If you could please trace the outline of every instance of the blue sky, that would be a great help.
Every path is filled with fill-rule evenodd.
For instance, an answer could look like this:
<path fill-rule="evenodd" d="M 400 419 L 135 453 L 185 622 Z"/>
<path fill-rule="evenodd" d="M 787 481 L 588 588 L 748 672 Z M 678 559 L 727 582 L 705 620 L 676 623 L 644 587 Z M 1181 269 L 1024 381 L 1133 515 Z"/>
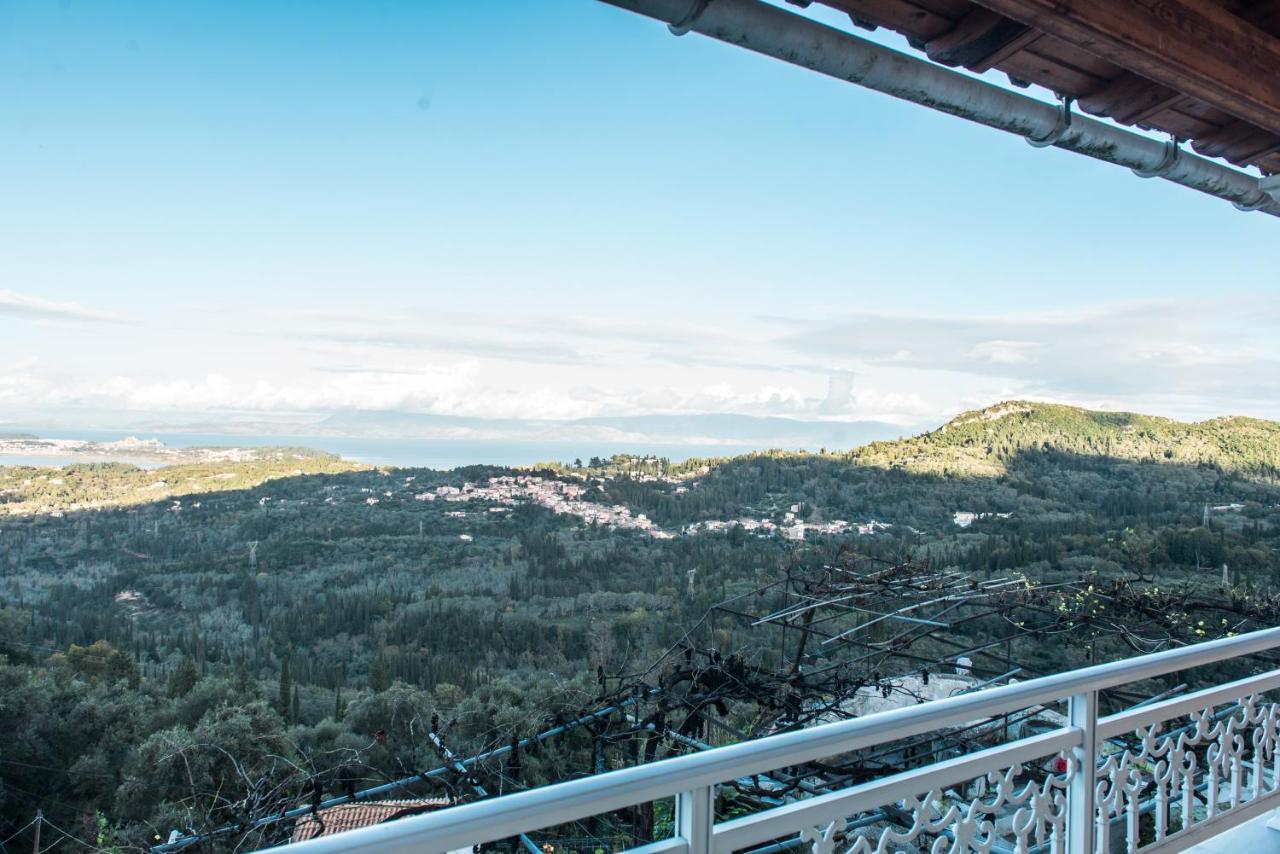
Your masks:
<path fill-rule="evenodd" d="M 0 421 L 82 422 L 105 413 L 200 413 L 203 419 L 311 416 L 348 407 L 504 417 L 568 417 L 649 412 L 716 412 L 927 421 L 1004 396 L 1031 396 L 1195 418 L 1232 411 L 1280 418 L 1276 222 L 1176 187 L 946 117 L 693 35 L 675 39 L 663 26 L 594 1 L 302 3 L 0 2 Z"/>

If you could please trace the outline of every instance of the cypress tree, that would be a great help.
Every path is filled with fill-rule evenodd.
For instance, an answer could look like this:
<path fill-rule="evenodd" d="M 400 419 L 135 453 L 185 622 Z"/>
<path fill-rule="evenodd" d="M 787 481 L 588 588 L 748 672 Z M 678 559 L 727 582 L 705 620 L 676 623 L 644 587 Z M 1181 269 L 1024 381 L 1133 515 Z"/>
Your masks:
<path fill-rule="evenodd" d="M 185 696 L 195 687 L 200 677 L 195 664 L 190 656 L 183 656 L 170 678 L 168 688 L 168 697 L 173 698 L 179 698 Z"/>
<path fill-rule="evenodd" d="M 286 721 L 290 719 L 292 692 L 292 682 L 290 672 L 290 657 L 286 655 L 282 660 L 279 685 L 279 692 L 277 702 L 277 710 Z"/>
<path fill-rule="evenodd" d="M 369 683 L 370 688 L 376 693 L 380 693 L 386 690 L 390 687 L 390 677 L 388 665 L 384 657 L 379 655 L 373 662 L 370 668 Z"/>
<path fill-rule="evenodd" d="M 235 672 L 235 679 L 234 686 L 239 694 L 246 696 L 256 693 L 256 687 L 247 666 L 246 662 L 242 659 Z"/>

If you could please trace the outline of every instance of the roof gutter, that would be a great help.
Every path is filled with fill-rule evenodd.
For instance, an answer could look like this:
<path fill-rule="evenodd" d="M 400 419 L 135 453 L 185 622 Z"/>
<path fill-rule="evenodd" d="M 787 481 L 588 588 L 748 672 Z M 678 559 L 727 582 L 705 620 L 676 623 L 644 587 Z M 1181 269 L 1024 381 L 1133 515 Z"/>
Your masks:
<path fill-rule="evenodd" d="M 1162 142 L 1071 111 L 1069 102 L 1058 107 L 891 49 L 758 0 L 606 0 L 602 1 L 667 23 L 674 34 L 697 33 L 909 101 L 1020 136 L 1036 147 L 1051 146 L 1130 168 L 1141 177 L 1160 178 L 1234 203 L 1238 209 L 1280 216 L 1280 181 L 1252 175 L 1182 149 L 1175 141 Z"/>

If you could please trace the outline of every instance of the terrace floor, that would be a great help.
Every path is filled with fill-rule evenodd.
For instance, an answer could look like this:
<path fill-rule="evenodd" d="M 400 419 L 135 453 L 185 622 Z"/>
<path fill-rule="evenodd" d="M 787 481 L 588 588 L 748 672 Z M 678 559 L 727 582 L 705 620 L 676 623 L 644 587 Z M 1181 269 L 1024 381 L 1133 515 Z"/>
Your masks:
<path fill-rule="evenodd" d="M 1280 811 L 1261 816 L 1188 849 L 1188 854 L 1280 854 Z"/>

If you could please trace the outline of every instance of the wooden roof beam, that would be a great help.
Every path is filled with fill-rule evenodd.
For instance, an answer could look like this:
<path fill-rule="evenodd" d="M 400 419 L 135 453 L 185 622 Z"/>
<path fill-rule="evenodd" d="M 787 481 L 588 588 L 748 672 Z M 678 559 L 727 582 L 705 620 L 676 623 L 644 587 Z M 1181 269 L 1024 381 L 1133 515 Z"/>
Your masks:
<path fill-rule="evenodd" d="M 1250 23 L 1265 31 L 1274 35 L 1280 33 L 1280 0 L 1262 0 L 1252 6 L 1240 11 L 1239 15 Z"/>
<path fill-rule="evenodd" d="M 977 7 L 957 23 L 955 28 L 928 42 L 924 50 L 931 60 L 950 66 L 963 66 L 978 72 L 985 72 L 1004 59 L 1027 46 L 1041 36 L 1038 31 L 984 8 Z"/>
<path fill-rule="evenodd" d="M 1249 162 L 1257 166 L 1267 174 L 1274 174 L 1280 170 L 1274 162 L 1268 166 L 1267 159 L 1272 158 L 1276 155 L 1280 154 L 1280 142 L 1268 149 L 1265 149 L 1259 152 L 1248 155 Z"/>
<path fill-rule="evenodd" d="M 1276 135 L 1258 129 L 1247 123 L 1236 121 L 1209 135 L 1199 138 L 1193 142 L 1193 148 L 1201 155 L 1224 158 L 1238 165 L 1247 164 L 1273 153 L 1280 147 L 1280 139 Z"/>
<path fill-rule="evenodd" d="M 952 28 L 955 22 L 929 10 L 896 0 L 821 0 L 825 4 L 845 12 L 856 21 L 882 26 L 903 34 L 910 40 L 928 40 Z"/>
<path fill-rule="evenodd" d="M 1212 2 L 1182 0 L 975 0 L 978 4 L 1076 46 L 1140 76 L 1197 99 L 1259 127 L 1280 134 L 1280 40 Z"/>
<path fill-rule="evenodd" d="M 1092 114 L 1108 116 L 1124 124 L 1137 124 L 1166 109 L 1170 108 L 1186 98 L 1182 93 L 1128 72 L 1124 72 L 1095 91 L 1079 96 L 1080 108 Z"/>

